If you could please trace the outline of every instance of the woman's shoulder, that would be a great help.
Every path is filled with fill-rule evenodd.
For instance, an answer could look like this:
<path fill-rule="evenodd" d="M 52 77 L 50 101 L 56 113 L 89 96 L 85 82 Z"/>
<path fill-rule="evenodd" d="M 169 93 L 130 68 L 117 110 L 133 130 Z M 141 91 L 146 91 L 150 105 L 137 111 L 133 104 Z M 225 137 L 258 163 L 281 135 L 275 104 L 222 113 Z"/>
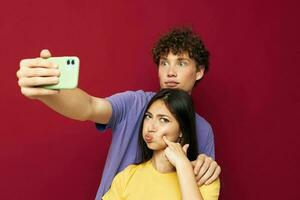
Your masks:
<path fill-rule="evenodd" d="M 114 181 L 115 182 L 122 185 L 123 187 L 127 187 L 129 183 L 134 182 L 138 179 L 140 178 L 141 174 L 143 174 L 143 170 L 145 167 L 144 163 L 140 164 L 133 164 L 128 166 L 120 172 L 115 176 Z"/>
<path fill-rule="evenodd" d="M 136 172 L 145 168 L 146 167 L 147 167 L 148 162 L 144 163 L 138 164 L 132 164 L 128 166 L 122 171 L 118 174 L 122 174 L 122 176 L 127 176 L 125 177 L 129 176 L 129 177 L 133 176 Z"/>
<path fill-rule="evenodd" d="M 134 173 L 137 169 L 139 165 L 135 164 L 130 164 L 132 165 L 127 166 L 124 170 L 119 173 L 121 173 L 125 175 L 130 175 Z"/>

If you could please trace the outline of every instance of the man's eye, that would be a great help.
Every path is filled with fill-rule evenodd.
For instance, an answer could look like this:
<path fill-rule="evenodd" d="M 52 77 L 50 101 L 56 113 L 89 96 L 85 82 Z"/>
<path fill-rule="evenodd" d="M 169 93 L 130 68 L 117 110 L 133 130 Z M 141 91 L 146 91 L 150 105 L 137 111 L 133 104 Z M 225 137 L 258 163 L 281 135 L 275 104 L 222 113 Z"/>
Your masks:
<path fill-rule="evenodd" d="M 168 64 L 164 61 L 160 61 L 160 65 L 162 66 L 166 66 Z"/>
<path fill-rule="evenodd" d="M 184 62 L 179 62 L 179 66 L 183 67 L 184 66 L 187 64 Z"/>

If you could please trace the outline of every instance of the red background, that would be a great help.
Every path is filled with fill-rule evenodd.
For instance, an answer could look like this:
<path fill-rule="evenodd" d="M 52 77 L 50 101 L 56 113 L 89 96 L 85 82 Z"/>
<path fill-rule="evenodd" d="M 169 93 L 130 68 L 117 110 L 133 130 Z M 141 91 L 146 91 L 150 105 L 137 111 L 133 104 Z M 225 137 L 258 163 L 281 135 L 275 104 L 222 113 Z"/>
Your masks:
<path fill-rule="evenodd" d="M 67 119 L 55 113 L 37 101 L 29 100 L 21 95 L 15 75 L 20 58 L 37 57 L 42 48 L 49 48 L 55 56 L 76 55 L 81 58 L 80 87 L 95 96 L 105 97 L 119 91 L 142 89 L 151 90 L 158 90 L 157 72 L 149 51 L 159 35 L 175 25 L 190 25 L 201 35 L 212 55 L 211 70 L 195 90 L 193 95 L 198 111 L 212 124 L 215 133 L 216 153 L 217 161 L 222 167 L 222 184 L 221 199 L 299 199 L 298 189 L 299 171 L 299 123 L 299 34 L 299 2 L 289 0 L 246 0 L 210 1 L 206 0 L 190 1 L 136 0 L 88 1 L 60 0 L 46 1 L 12 0 L 0 5 L 1 104 L 0 165 L 0 199 L 50 199 L 94 199 L 100 180 L 111 135 L 110 133 L 100 134 L 91 122 L 78 122 Z"/>

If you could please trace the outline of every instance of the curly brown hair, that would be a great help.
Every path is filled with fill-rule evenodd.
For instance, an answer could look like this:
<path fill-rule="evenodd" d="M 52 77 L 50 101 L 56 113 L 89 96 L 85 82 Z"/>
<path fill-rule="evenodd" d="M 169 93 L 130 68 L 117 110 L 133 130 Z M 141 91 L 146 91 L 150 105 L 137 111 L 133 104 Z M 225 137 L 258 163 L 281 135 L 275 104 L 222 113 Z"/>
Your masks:
<path fill-rule="evenodd" d="M 204 67 L 205 74 L 209 68 L 209 59 L 210 53 L 205 47 L 203 42 L 197 34 L 193 32 L 191 28 L 187 27 L 181 27 L 179 28 L 175 28 L 171 30 L 171 31 L 164 35 L 156 42 L 152 51 L 153 60 L 156 65 L 159 65 L 160 58 L 163 56 L 167 56 L 170 52 L 177 55 L 184 53 L 188 53 L 189 57 L 195 60 L 197 69 Z"/>

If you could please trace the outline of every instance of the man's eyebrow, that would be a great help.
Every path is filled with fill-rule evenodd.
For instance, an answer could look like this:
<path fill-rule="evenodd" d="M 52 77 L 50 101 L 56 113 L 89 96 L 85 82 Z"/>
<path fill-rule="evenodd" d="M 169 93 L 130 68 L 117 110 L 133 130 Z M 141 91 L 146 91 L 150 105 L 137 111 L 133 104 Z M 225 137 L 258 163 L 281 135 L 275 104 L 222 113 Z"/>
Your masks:
<path fill-rule="evenodd" d="M 190 58 L 180 57 L 177 59 L 181 61 L 184 60 L 190 61 L 191 59 Z"/>

